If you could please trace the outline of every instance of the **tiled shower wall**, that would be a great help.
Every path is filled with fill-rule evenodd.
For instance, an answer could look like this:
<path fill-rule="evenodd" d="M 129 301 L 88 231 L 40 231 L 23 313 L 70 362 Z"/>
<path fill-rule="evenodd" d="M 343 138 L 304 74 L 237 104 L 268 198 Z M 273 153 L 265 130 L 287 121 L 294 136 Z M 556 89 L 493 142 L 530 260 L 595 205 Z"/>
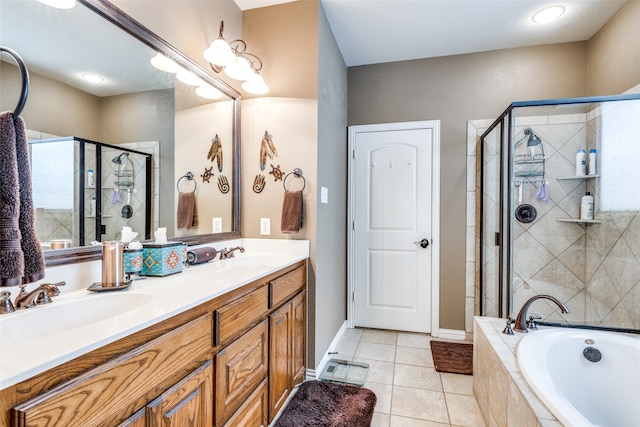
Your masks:
<path fill-rule="evenodd" d="M 592 113 L 542 117 L 519 117 L 517 121 L 515 142 L 524 137 L 523 128 L 530 127 L 542 139 L 545 153 L 545 174 L 549 199 L 548 203 L 535 197 L 540 182 L 523 184 L 522 203 L 532 204 L 537 211 L 537 218 L 529 224 L 513 221 L 514 252 L 512 316 L 516 313 L 527 299 L 536 294 L 550 294 L 566 302 L 573 313 L 562 314 L 546 301 L 537 301 L 530 311 L 548 320 L 640 328 L 640 216 L 637 211 L 607 212 L 599 210 L 598 195 L 599 179 L 556 179 L 575 175 L 575 153 L 578 148 L 597 148 L 600 154 L 598 127 L 598 110 Z M 467 247 L 467 306 L 471 292 L 479 296 L 479 275 L 477 267 L 479 238 L 475 195 L 479 185 L 479 171 L 476 164 L 476 143 L 491 121 L 471 121 L 468 126 Z M 589 190 L 596 199 L 596 218 L 602 223 L 590 224 L 557 221 L 558 218 L 578 218 L 580 198 Z M 492 271 L 491 263 L 496 261 L 493 254 L 495 246 L 485 246 L 485 271 Z M 484 288 L 490 291 L 497 285 L 497 278 L 489 276 Z M 498 168 L 491 166 L 492 156 L 485 158 L 488 173 L 497 172 Z M 488 200 L 497 200 L 496 188 L 489 188 Z M 486 308 L 490 309 L 495 301 L 485 300 Z M 479 301 L 474 298 L 476 315 Z"/>

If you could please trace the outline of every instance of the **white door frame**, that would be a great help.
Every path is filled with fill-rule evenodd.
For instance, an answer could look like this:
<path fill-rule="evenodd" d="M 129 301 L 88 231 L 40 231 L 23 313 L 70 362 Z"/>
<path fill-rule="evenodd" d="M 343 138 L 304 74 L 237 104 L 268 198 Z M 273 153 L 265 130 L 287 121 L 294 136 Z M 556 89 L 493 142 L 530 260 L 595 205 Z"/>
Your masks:
<path fill-rule="evenodd" d="M 354 172 L 355 167 L 354 148 L 356 134 L 360 133 L 378 131 L 392 131 L 422 129 L 432 129 L 434 137 L 432 149 L 431 181 L 432 185 L 431 215 L 432 221 L 432 232 L 430 249 L 432 253 L 431 286 L 431 336 L 438 337 L 440 332 L 439 323 L 440 286 L 439 281 L 440 246 L 439 234 L 440 228 L 440 120 L 431 120 L 429 121 L 405 122 L 349 126 L 348 151 L 349 155 L 348 170 L 348 220 L 347 224 L 348 248 L 348 257 L 347 264 L 348 272 L 347 285 L 348 291 L 347 314 L 347 325 L 352 329 L 355 325 L 354 315 L 355 309 L 355 304 L 353 300 L 355 281 L 355 271 L 353 263 L 354 257 L 354 232 L 353 227 L 355 210 L 353 197 L 355 185 Z"/>

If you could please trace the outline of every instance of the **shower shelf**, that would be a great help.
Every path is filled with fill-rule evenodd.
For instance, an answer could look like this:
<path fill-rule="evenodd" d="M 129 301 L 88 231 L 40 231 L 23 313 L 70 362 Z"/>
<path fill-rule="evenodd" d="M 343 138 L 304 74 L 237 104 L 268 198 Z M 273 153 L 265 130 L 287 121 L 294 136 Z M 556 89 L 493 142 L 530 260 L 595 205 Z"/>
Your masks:
<path fill-rule="evenodd" d="M 593 219 L 588 219 L 568 218 L 557 218 L 556 221 L 559 222 L 583 223 L 588 224 L 598 224 L 602 222 L 601 220 Z"/>
<path fill-rule="evenodd" d="M 557 180 L 570 180 L 587 179 L 591 179 L 598 178 L 601 176 L 598 174 L 594 175 L 590 175 L 576 176 L 556 177 Z"/>

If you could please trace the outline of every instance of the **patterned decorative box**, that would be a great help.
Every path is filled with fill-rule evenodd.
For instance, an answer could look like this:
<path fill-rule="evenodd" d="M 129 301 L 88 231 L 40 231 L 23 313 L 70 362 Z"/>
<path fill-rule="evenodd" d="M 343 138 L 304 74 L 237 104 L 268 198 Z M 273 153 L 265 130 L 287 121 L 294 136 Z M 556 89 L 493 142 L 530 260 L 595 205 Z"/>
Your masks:
<path fill-rule="evenodd" d="M 143 244 L 142 262 L 142 275 L 151 276 L 165 276 L 181 272 L 183 263 L 186 257 L 186 244 L 179 242 L 169 242 L 164 244 Z"/>

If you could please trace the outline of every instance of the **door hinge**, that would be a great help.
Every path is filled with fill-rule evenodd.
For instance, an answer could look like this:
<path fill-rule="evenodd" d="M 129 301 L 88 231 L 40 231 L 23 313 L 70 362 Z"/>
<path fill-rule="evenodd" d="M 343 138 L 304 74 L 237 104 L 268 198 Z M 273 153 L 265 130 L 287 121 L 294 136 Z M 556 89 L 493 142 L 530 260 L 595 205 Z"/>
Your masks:
<path fill-rule="evenodd" d="M 352 158 L 355 159 L 356 159 L 356 152 L 355 148 L 352 152 Z"/>
<path fill-rule="evenodd" d="M 355 292 L 352 292 L 352 301 L 355 302 Z"/>
<path fill-rule="evenodd" d="M 352 222 L 352 230 L 355 230 L 356 228 L 356 223 L 354 219 Z"/>
<path fill-rule="evenodd" d="M 495 232 L 495 243 L 494 241 L 495 246 L 499 246 L 501 245 L 501 241 L 500 232 Z"/>

